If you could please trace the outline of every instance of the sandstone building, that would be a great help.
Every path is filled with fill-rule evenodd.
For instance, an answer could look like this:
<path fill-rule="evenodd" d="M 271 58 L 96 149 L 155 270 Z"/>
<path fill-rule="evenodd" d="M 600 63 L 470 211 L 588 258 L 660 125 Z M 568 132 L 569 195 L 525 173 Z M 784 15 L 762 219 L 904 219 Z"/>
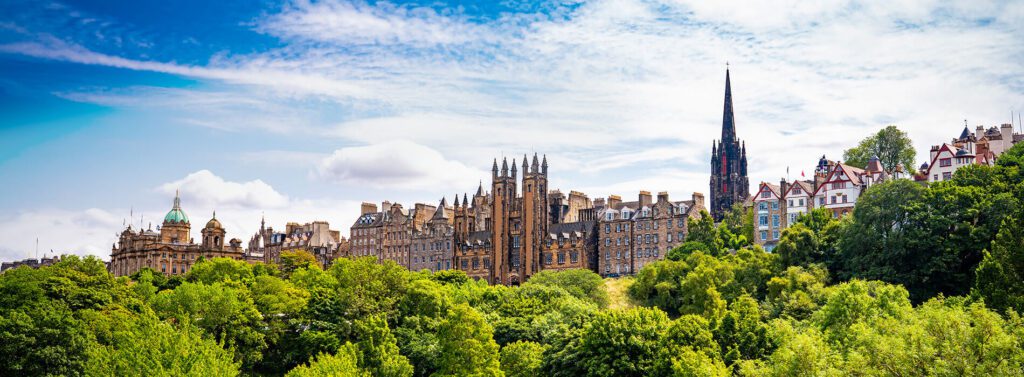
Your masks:
<path fill-rule="evenodd" d="M 201 243 L 195 244 L 191 236 L 191 225 L 188 217 L 180 206 L 180 197 L 176 194 L 172 208 L 166 215 L 161 226 L 155 232 L 151 229 L 136 230 L 129 226 L 121 232 L 118 242 L 112 246 L 111 259 L 108 270 L 116 276 L 131 275 L 145 267 L 170 275 L 185 274 L 200 257 L 206 258 L 223 257 L 243 260 L 243 252 L 240 239 L 226 240 L 226 232 L 214 213 L 212 217 L 201 231 Z"/>

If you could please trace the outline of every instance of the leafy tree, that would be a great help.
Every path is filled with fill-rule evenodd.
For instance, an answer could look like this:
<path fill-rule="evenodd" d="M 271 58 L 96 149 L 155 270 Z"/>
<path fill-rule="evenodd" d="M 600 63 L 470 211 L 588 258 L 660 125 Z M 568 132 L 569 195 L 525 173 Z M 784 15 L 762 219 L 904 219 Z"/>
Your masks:
<path fill-rule="evenodd" d="M 294 271 L 298 269 L 319 268 L 320 265 L 315 256 L 309 252 L 304 250 L 292 250 L 288 251 L 282 251 L 280 254 L 280 264 L 279 268 L 284 276 L 289 276 Z"/>
<path fill-rule="evenodd" d="M 845 163 L 852 166 L 863 168 L 868 164 L 870 158 L 877 156 L 885 169 L 892 171 L 899 164 L 903 165 L 907 172 L 913 172 L 916 153 L 909 137 L 895 125 L 889 125 L 876 133 L 864 139 L 857 146 L 844 151 L 844 157 Z"/>
<path fill-rule="evenodd" d="M 245 288 L 236 288 L 220 283 L 209 285 L 198 283 L 185 283 L 171 291 L 160 292 L 153 300 L 153 308 L 163 318 L 171 318 L 180 323 L 192 323 L 229 347 L 233 347 L 237 358 L 242 361 L 246 368 L 250 368 L 262 358 L 262 352 L 267 346 L 264 334 L 260 331 L 264 325 L 261 316 L 248 292 Z"/>
<path fill-rule="evenodd" d="M 86 375 L 125 376 L 132 375 L 183 376 L 192 375 L 215 376 L 238 376 L 239 366 L 233 359 L 232 352 L 224 349 L 211 339 L 202 337 L 201 331 L 191 326 L 176 328 L 168 324 L 159 322 L 154 318 L 145 318 L 140 320 L 120 323 L 108 345 L 92 348 L 89 352 L 89 358 L 86 370 Z"/>
<path fill-rule="evenodd" d="M 992 243 L 991 250 L 984 253 L 984 258 L 977 268 L 975 285 L 973 293 L 984 298 L 986 304 L 997 310 L 1013 309 L 1019 313 L 1024 312 L 1024 216 L 1016 215 L 1005 219 L 996 238 Z"/>
<path fill-rule="evenodd" d="M 710 255 L 711 251 L 709 246 L 701 242 L 695 241 L 688 241 L 670 250 L 666 255 L 666 259 L 674 261 L 684 260 L 689 255 L 697 251 L 700 251 Z"/>
<path fill-rule="evenodd" d="M 853 280 L 830 288 L 827 297 L 826 303 L 811 317 L 811 322 L 820 329 L 830 342 L 842 345 L 844 340 L 853 333 L 857 331 L 855 325 L 877 320 L 881 318 L 902 318 L 910 314 L 911 306 L 907 291 L 902 286 L 886 284 L 878 281 L 869 281 Z"/>
<path fill-rule="evenodd" d="M 88 358 L 87 351 L 95 346 L 95 342 L 83 323 L 74 317 L 73 312 L 63 304 L 40 303 L 33 306 L 0 312 L 0 374 L 12 376 L 19 375 L 59 375 L 78 376 L 83 375 Z M 20 268 L 17 270 L 28 270 L 28 268 Z"/>
<path fill-rule="evenodd" d="M 541 375 L 541 369 L 543 360 L 543 356 L 546 346 L 537 343 L 526 341 L 519 341 L 509 344 L 501 348 L 500 355 L 500 361 L 501 367 L 507 377 L 533 377 Z"/>
<path fill-rule="evenodd" d="M 359 352 L 356 346 L 350 343 L 346 343 L 334 355 L 326 354 L 320 354 L 307 365 L 299 366 L 287 373 L 287 377 L 368 377 L 372 374 L 358 366 L 358 358 Z"/>
<path fill-rule="evenodd" d="M 715 225 L 712 216 L 706 211 L 702 210 L 699 218 L 687 218 L 687 231 L 686 242 L 699 242 L 707 246 L 710 249 L 705 251 L 713 255 L 718 255 L 722 250 L 724 246 L 723 240 L 719 236 L 718 229 Z"/>
<path fill-rule="evenodd" d="M 395 338 L 391 333 L 387 323 L 382 314 L 357 321 L 356 325 L 360 340 L 357 345 L 360 351 L 359 365 L 374 376 L 393 377 L 407 377 L 413 375 L 413 368 L 406 357 L 400 354 Z"/>
<path fill-rule="evenodd" d="M 768 355 L 774 349 L 774 345 L 768 334 L 768 326 L 761 321 L 761 315 L 756 301 L 748 296 L 742 296 L 731 303 L 728 313 L 724 316 L 715 332 L 715 337 L 722 350 L 723 358 L 726 364 L 731 365 L 741 360 L 758 359 Z"/>
<path fill-rule="evenodd" d="M 791 266 L 782 275 L 772 277 L 767 286 L 767 296 L 762 305 L 769 318 L 790 318 L 800 320 L 806 319 L 818 309 L 824 302 L 825 285 L 828 279 L 826 270 L 819 266 L 812 266 L 807 268 L 796 266 Z"/>
<path fill-rule="evenodd" d="M 188 282 L 200 282 L 206 284 L 213 284 L 219 282 L 234 282 L 248 284 L 252 282 L 255 277 L 252 265 L 246 262 L 229 258 L 213 258 L 197 261 L 184 277 Z"/>
<path fill-rule="evenodd" d="M 530 277 L 527 284 L 536 284 L 554 286 L 562 288 L 575 297 L 590 301 L 602 308 L 607 307 L 608 303 L 608 296 L 603 278 L 599 275 L 590 270 L 584 269 L 572 269 L 563 271 L 553 271 L 547 270 L 539 272 Z"/>
<path fill-rule="evenodd" d="M 783 230 L 780 240 L 774 252 L 779 255 L 779 260 L 782 266 L 805 266 L 810 264 L 822 262 L 825 259 L 819 248 L 817 237 L 812 229 L 799 222 Z"/>
<path fill-rule="evenodd" d="M 439 369 L 434 376 L 503 376 L 499 360 L 499 348 L 492 336 L 492 329 L 477 311 L 465 304 L 460 304 L 451 308 L 438 333 L 438 338 L 441 358 L 438 362 Z"/>
<path fill-rule="evenodd" d="M 719 226 L 727 230 L 730 235 L 734 236 L 738 240 L 742 239 L 747 243 L 731 245 L 732 249 L 736 250 L 750 245 L 750 241 L 754 239 L 754 213 L 753 208 L 745 208 L 742 203 L 734 203 L 730 210 L 725 213 Z"/>
<path fill-rule="evenodd" d="M 655 375 L 659 371 L 665 369 L 665 363 L 671 362 L 658 357 L 663 350 L 662 332 L 671 322 L 662 310 L 639 307 L 626 310 L 612 310 L 600 313 L 588 324 L 584 327 L 580 335 L 572 340 L 565 350 L 555 357 L 564 358 L 570 362 L 559 363 L 564 369 L 547 371 L 553 375 L 628 376 L 640 376 Z"/>

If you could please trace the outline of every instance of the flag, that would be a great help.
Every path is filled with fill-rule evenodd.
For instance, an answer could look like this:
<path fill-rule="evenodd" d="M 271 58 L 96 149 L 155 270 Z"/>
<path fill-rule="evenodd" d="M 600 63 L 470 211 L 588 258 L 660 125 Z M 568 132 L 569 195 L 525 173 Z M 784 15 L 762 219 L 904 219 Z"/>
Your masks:
<path fill-rule="evenodd" d="M 801 177 L 805 177 L 805 172 L 803 171 L 801 171 Z"/>

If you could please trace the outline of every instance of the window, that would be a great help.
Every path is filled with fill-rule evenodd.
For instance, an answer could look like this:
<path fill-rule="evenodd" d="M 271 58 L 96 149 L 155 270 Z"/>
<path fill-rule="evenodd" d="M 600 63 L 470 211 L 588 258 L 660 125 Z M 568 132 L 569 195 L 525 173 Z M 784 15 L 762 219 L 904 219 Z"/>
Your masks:
<path fill-rule="evenodd" d="M 610 233 L 611 229 L 610 224 L 605 224 L 605 231 L 606 233 Z"/>
<path fill-rule="evenodd" d="M 759 205 L 759 210 L 766 210 L 768 209 L 767 204 L 766 202 L 760 202 Z"/>
<path fill-rule="evenodd" d="M 606 238 L 605 241 L 605 246 L 610 246 L 611 243 L 611 239 L 610 238 Z"/>
<path fill-rule="evenodd" d="M 805 206 L 805 201 L 802 197 L 800 200 L 799 198 L 799 204 L 797 205 L 801 206 Z"/>
<path fill-rule="evenodd" d="M 778 227 L 780 226 L 780 220 L 779 215 L 775 214 L 777 215 L 772 215 L 772 226 L 777 228 Z"/>
<path fill-rule="evenodd" d="M 767 231 L 760 231 L 760 237 L 762 241 L 766 240 L 767 238 Z"/>
<path fill-rule="evenodd" d="M 818 198 L 819 200 L 819 205 L 825 205 L 825 197 L 820 197 Z"/>
<path fill-rule="evenodd" d="M 832 183 L 832 189 L 842 189 L 846 188 L 846 182 L 836 182 Z"/>
<path fill-rule="evenodd" d="M 564 264 L 565 262 L 565 254 L 563 253 L 558 253 L 558 264 Z"/>
<path fill-rule="evenodd" d="M 794 206 L 794 203 L 793 199 L 789 199 L 788 202 L 788 206 L 790 207 Z"/>
<path fill-rule="evenodd" d="M 837 202 L 837 197 L 835 196 L 834 195 L 831 199 L 831 204 L 836 204 Z"/>
<path fill-rule="evenodd" d="M 950 158 L 943 158 L 945 159 L 940 159 L 940 167 L 948 167 L 952 165 L 951 160 Z"/>
<path fill-rule="evenodd" d="M 777 201 L 772 201 L 772 209 L 774 210 L 778 210 L 779 208 L 779 202 Z"/>
<path fill-rule="evenodd" d="M 570 255 L 570 262 L 573 263 L 577 263 L 578 261 L 578 252 L 571 252 Z"/>
<path fill-rule="evenodd" d="M 768 226 L 768 216 L 766 215 L 760 215 L 759 218 L 759 225 L 762 226 Z"/>
<path fill-rule="evenodd" d="M 671 228 L 673 224 L 673 219 L 669 218 L 668 220 L 667 218 L 667 227 Z"/>
<path fill-rule="evenodd" d="M 475 258 L 472 261 L 472 265 L 474 270 L 479 268 L 479 260 Z"/>
<path fill-rule="evenodd" d="M 552 262 L 552 254 L 550 253 L 545 253 L 545 264 L 551 264 Z"/>
<path fill-rule="evenodd" d="M 779 232 L 778 230 L 774 230 L 773 233 L 773 239 L 778 239 L 779 237 Z"/>
<path fill-rule="evenodd" d="M 938 180 L 938 174 L 934 174 L 933 176 L 933 180 L 936 181 Z"/>
<path fill-rule="evenodd" d="M 667 236 L 667 242 L 671 243 L 673 237 L 671 233 L 668 233 Z"/>
<path fill-rule="evenodd" d="M 943 180 L 947 180 L 951 179 L 951 172 L 943 172 L 942 174 Z"/>
<path fill-rule="evenodd" d="M 770 192 L 766 191 L 762 191 L 761 194 L 761 198 L 769 198 L 770 196 Z"/>

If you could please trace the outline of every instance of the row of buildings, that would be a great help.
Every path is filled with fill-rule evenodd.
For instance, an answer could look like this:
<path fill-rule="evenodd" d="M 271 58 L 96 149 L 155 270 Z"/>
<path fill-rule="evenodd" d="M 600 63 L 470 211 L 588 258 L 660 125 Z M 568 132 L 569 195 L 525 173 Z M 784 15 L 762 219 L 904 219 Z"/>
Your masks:
<path fill-rule="evenodd" d="M 851 213 L 860 195 L 872 185 L 891 179 L 912 179 L 923 184 L 945 181 L 951 179 L 955 171 L 968 165 L 993 165 L 1000 155 L 1024 138 L 1022 134 L 1013 132 L 1012 124 L 1004 124 L 999 127 L 985 128 L 979 125 L 973 134 L 966 125 L 960 136 L 948 142 L 931 147 L 928 162 L 922 164 L 916 174 L 911 174 L 901 165 L 885 168 L 876 156 L 871 158 L 866 166 L 860 167 L 829 160 L 822 156 L 814 170 L 813 179 L 788 182 L 784 179 L 777 184 L 761 181 L 757 190 L 744 205 L 754 210 L 755 242 L 764 246 L 766 250 L 771 250 L 779 240 L 782 230 L 793 224 L 800 215 L 816 208 L 827 208 L 836 218 Z"/>

